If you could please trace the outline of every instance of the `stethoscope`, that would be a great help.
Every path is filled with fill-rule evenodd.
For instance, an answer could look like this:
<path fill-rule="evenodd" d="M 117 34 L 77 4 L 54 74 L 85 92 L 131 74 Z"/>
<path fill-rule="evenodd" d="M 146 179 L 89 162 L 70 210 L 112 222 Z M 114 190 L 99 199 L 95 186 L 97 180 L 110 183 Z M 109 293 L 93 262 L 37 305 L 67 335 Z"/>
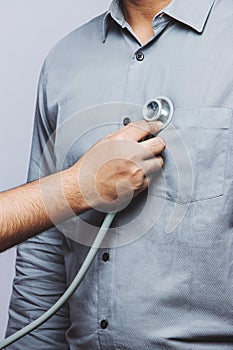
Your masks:
<path fill-rule="evenodd" d="M 56 303 L 40 317 L 31 323 L 7 338 L 0 343 L 0 350 L 1 350 L 12 344 L 37 328 L 44 323 L 56 313 L 67 301 L 73 294 L 77 289 L 82 281 L 93 261 L 98 251 L 101 246 L 106 235 L 109 229 L 116 214 L 116 212 L 112 213 L 111 212 L 106 215 L 101 227 L 81 267 L 73 281 L 66 291 Z M 170 123 L 172 121 L 174 110 L 173 104 L 169 98 L 164 96 L 160 96 L 156 98 L 148 100 L 144 105 L 142 111 L 143 117 L 145 121 L 149 122 L 156 121 L 160 121 L 162 124 L 159 132 L 166 128 Z"/>
<path fill-rule="evenodd" d="M 144 120 L 149 121 L 147 122 L 156 121 L 160 121 L 162 124 L 160 131 L 166 128 L 170 123 L 173 117 L 174 109 L 173 104 L 169 98 L 164 96 L 160 96 L 154 99 L 151 99 L 144 104 L 142 111 L 143 116 Z"/>

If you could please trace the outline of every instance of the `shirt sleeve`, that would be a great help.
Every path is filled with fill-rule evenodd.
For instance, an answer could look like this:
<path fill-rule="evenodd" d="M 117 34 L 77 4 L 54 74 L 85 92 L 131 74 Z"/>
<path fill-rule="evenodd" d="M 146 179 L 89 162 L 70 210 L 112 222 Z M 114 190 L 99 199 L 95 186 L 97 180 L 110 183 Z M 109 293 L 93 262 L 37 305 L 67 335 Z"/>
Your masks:
<path fill-rule="evenodd" d="M 16 268 L 16 275 L 13 284 L 13 289 L 9 311 L 9 318 L 6 336 L 8 336 L 20 329 L 37 318 L 54 304 L 64 292 L 66 288 L 66 278 L 63 253 L 63 236 L 55 227 L 19 245 L 17 249 Z M 52 133 L 53 132 L 47 107 L 46 96 L 46 90 L 47 60 L 42 69 L 39 83 L 34 128 L 28 180 L 31 181 L 38 178 L 52 173 L 55 169 L 55 162 L 53 150 Z M 66 304 L 60 311 L 43 325 L 8 348 L 10 350 L 34 349 L 49 350 L 66 350 L 69 348 L 65 339 L 65 332 L 69 326 L 68 307 Z"/>

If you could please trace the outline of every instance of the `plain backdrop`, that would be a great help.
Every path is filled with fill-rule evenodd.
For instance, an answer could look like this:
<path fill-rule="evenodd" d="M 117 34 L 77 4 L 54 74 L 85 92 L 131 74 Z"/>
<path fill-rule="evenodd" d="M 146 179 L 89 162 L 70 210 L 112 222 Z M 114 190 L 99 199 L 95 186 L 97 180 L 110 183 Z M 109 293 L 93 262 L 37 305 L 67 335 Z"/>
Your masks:
<path fill-rule="evenodd" d="M 1 162 L 0 181 L 0 191 L 25 183 L 27 174 L 33 123 L 37 83 L 41 66 L 46 55 L 53 45 L 72 30 L 104 11 L 108 8 L 110 1 L 105 0 L 0 0 L 0 158 Z M 4 337 L 7 320 L 7 311 L 11 292 L 11 288 L 14 272 L 15 249 L 13 248 L 0 255 L 0 340 Z"/>

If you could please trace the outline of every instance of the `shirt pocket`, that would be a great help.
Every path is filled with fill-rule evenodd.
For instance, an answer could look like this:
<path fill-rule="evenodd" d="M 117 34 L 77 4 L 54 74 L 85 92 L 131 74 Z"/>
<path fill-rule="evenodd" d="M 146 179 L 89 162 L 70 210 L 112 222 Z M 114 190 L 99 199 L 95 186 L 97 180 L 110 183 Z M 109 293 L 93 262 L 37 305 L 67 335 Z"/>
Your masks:
<path fill-rule="evenodd" d="M 164 159 L 164 166 L 161 172 L 155 176 L 149 190 L 150 195 L 183 204 L 196 201 L 211 199 L 223 195 L 226 163 L 229 139 L 229 133 L 232 111 L 231 109 L 225 108 L 202 107 L 200 108 L 177 108 L 175 111 L 172 125 L 162 132 L 160 136 L 166 141 L 167 147 L 163 155 Z"/>

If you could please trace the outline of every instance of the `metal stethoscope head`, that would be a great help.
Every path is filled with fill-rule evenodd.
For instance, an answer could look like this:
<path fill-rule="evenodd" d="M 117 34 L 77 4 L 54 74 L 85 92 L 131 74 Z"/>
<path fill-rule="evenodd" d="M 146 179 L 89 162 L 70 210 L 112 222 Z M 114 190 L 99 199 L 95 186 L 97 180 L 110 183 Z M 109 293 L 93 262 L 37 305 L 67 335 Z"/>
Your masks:
<path fill-rule="evenodd" d="M 165 129 L 168 126 L 172 119 L 174 111 L 174 107 L 173 104 L 169 98 L 164 96 L 160 96 L 153 99 L 151 99 L 147 101 L 143 107 L 143 112 L 142 110 L 144 120 L 149 121 L 159 121 L 163 123 L 161 130 Z"/>

